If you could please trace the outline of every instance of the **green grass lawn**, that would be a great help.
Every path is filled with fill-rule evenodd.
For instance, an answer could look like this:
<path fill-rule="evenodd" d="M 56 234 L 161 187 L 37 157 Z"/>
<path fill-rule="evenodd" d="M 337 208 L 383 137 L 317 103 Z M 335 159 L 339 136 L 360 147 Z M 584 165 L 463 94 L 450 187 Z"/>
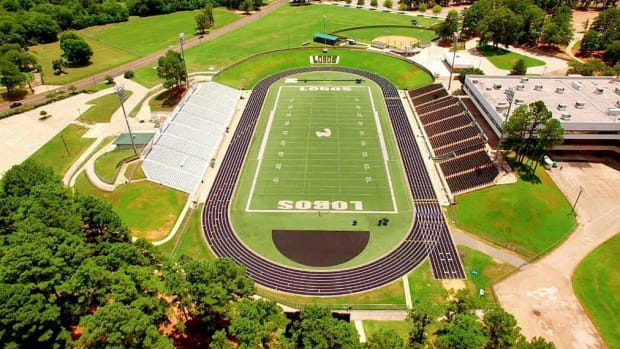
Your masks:
<path fill-rule="evenodd" d="M 579 52 L 582 40 L 577 40 L 579 41 L 576 41 L 574 45 L 573 45 L 571 49 L 573 54 L 577 54 Z"/>
<path fill-rule="evenodd" d="M 620 348 L 620 260 L 617 255 L 620 250 L 620 234 L 617 234 L 589 254 L 578 266 L 573 276 L 573 285 L 575 292 L 609 348 Z"/>
<path fill-rule="evenodd" d="M 183 255 L 190 256 L 198 260 L 210 260 L 215 258 L 215 257 L 205 242 L 203 236 L 201 225 L 201 216 L 204 206 L 202 203 L 193 212 L 189 211 L 188 214 L 191 213 L 191 216 L 184 229 L 180 229 L 172 240 L 164 244 L 157 247 L 161 252 L 170 257 L 177 258 Z M 175 250 L 175 244 L 177 245 Z"/>
<path fill-rule="evenodd" d="M 511 70 L 516 63 L 519 59 L 523 59 L 526 67 L 533 67 L 545 65 L 543 61 L 500 48 L 495 48 L 489 45 L 478 47 L 478 50 L 494 65 L 498 68 L 506 70 Z"/>
<path fill-rule="evenodd" d="M 127 166 L 125 173 L 125 177 L 131 180 L 134 180 L 145 179 L 146 177 L 141 167 L 142 162 L 140 161 L 134 161 Z"/>
<path fill-rule="evenodd" d="M 37 150 L 30 158 L 46 166 L 50 166 L 56 174 L 62 176 L 77 159 L 94 141 L 94 139 L 81 137 L 86 133 L 87 129 L 81 126 L 71 124 L 62 130 L 47 143 Z M 64 138 L 70 153 L 69 155 L 60 136 Z"/>
<path fill-rule="evenodd" d="M 258 294 L 262 296 L 296 308 L 302 308 L 307 305 L 318 304 L 329 307 L 332 309 L 345 309 L 350 305 L 355 309 L 405 309 L 405 302 L 402 281 L 403 280 L 399 279 L 389 284 L 374 290 L 353 295 L 333 297 L 309 297 L 299 296 L 277 292 L 263 288 L 257 285 Z"/>
<path fill-rule="evenodd" d="M 219 70 L 252 55 L 272 50 L 300 47 L 301 43 L 312 42 L 313 34 L 317 32 L 323 32 L 323 16 L 325 16 L 325 31 L 332 32 L 371 24 L 376 25 L 397 25 L 410 26 L 411 16 L 377 11 L 364 11 L 353 8 L 330 6 L 283 6 L 271 13 L 239 29 L 185 51 L 189 71 L 205 71 L 212 67 Z M 156 78 L 156 73 L 150 66 L 137 70 L 135 79 L 146 86 L 153 86 L 162 81 Z M 379 28 L 376 33 L 382 33 L 385 28 Z M 373 70 L 381 66 L 370 66 Z M 249 73 L 260 66 L 256 65 Z M 437 21 L 429 19 L 429 23 Z M 388 71 L 387 67 L 382 70 Z"/>
<path fill-rule="evenodd" d="M 437 36 L 434 31 L 423 29 L 408 27 L 386 27 L 380 28 L 372 27 L 374 28 L 351 29 L 338 32 L 337 35 L 355 39 L 355 40 L 368 43 L 378 37 L 383 36 L 404 36 L 419 39 L 420 41 L 431 40 Z"/>
<path fill-rule="evenodd" d="M 429 261 L 425 259 L 425 261 L 409 273 L 408 276 L 410 292 L 412 301 L 424 299 L 430 300 L 434 302 L 443 304 L 447 301 L 448 291 L 443 286 L 441 281 L 434 279 Z"/>
<path fill-rule="evenodd" d="M 268 132 L 269 112 L 262 113 L 231 206 L 231 222 L 240 239 L 258 254 L 276 262 L 297 267 L 312 268 L 300 264 L 283 255 L 276 247 L 271 238 L 271 229 L 300 230 L 370 231 L 370 238 L 367 246 L 359 255 L 339 265 L 314 269 L 330 269 L 348 267 L 371 261 L 385 254 L 400 242 L 411 226 L 412 214 L 411 198 L 403 173 L 398 151 L 380 92 L 376 86 L 367 81 L 359 85 L 351 81 L 353 87 L 371 86 L 373 106 L 377 111 L 389 160 L 384 163 L 372 107 L 363 96 L 344 91 L 336 92 L 305 91 L 313 99 L 326 98 L 320 94 L 351 94 L 354 104 L 334 99 L 312 104 L 313 113 L 308 113 L 309 104 L 300 94 L 288 96 L 278 95 L 279 86 L 294 86 L 281 81 L 273 86 L 266 99 L 266 111 L 272 110 L 277 99 L 283 103 L 284 114 L 277 108 L 271 125 L 274 133 Z M 297 79 L 350 79 L 356 76 L 346 74 L 321 72 L 301 75 Z M 327 87 L 342 86 L 342 82 L 316 82 L 312 85 Z M 385 164 L 390 174 L 394 195 L 393 200 L 385 181 L 387 175 Z M 377 219 L 387 216 L 390 220 L 389 226 L 377 227 Z M 317 131 L 324 132 L 327 127 L 331 133 L 329 137 L 318 137 Z M 393 210 L 394 199 L 398 213 L 385 213 Z M 321 117 L 329 110 L 330 120 Z M 297 90 L 308 85 L 300 81 Z M 352 229 L 352 220 L 357 220 L 357 225 Z M 359 207 L 351 201 L 360 201 Z M 259 171 L 254 184 L 257 166 Z M 262 158 L 260 150 L 264 143 Z M 269 136 L 263 142 L 263 135 Z M 286 118 L 291 110 L 291 118 Z M 290 202 L 283 205 L 282 200 Z"/>
<path fill-rule="evenodd" d="M 131 229 L 132 235 L 149 240 L 158 240 L 166 236 L 170 231 L 182 209 L 187 198 L 187 194 L 147 181 L 134 182 L 118 187 L 114 192 L 104 192 L 97 189 L 89 182 L 85 175 L 81 174 L 76 180 L 75 189 L 78 192 L 102 198 L 109 202 L 125 224 Z"/>
<path fill-rule="evenodd" d="M 458 196 L 454 211 L 457 227 L 487 239 L 501 246 L 512 250 L 526 257 L 531 258 L 547 251 L 569 235 L 575 226 L 575 218 L 569 214 L 571 210 L 570 204 L 540 165 L 536 173 L 540 182 L 534 181 L 527 181 L 521 178 L 514 184 L 499 185 Z"/>
<path fill-rule="evenodd" d="M 477 297 L 480 289 L 485 289 L 486 300 L 492 302 L 496 302 L 495 296 L 492 289 L 492 285 L 506 275 L 515 269 L 515 267 L 497 260 L 485 254 L 473 249 L 463 246 L 458 246 L 459 254 L 464 265 L 465 271 L 467 275 L 467 284 L 473 295 Z M 477 275 L 471 274 L 472 270 L 477 270 Z"/>
<path fill-rule="evenodd" d="M 65 69 L 66 73 L 59 75 L 55 75 L 52 68 L 52 61 L 60 58 L 62 52 L 59 46 L 59 42 L 37 45 L 29 48 L 29 52 L 33 53 L 43 70 L 44 80 L 46 84 L 55 85 L 61 85 L 70 83 L 96 74 L 123 64 L 138 58 L 138 56 L 117 48 L 89 38 L 84 36 L 85 41 L 89 44 L 94 53 L 91 59 L 91 64 L 83 67 L 69 67 Z M 99 82 L 93 80 L 93 84 Z"/>
<path fill-rule="evenodd" d="M 114 87 L 114 84 L 110 84 L 106 81 L 104 81 L 91 86 L 89 88 L 85 89 L 85 92 L 91 94 L 91 93 L 95 93 L 105 89 Z"/>
<path fill-rule="evenodd" d="M 299 49 L 301 50 L 282 51 L 255 57 L 231 68 L 216 76 L 215 81 L 237 88 L 249 89 L 265 77 L 278 72 L 291 69 L 310 66 L 309 56 L 321 54 L 321 50 L 311 49 Z M 389 80 L 400 89 L 412 89 L 432 83 L 432 77 L 427 73 L 409 62 L 382 54 L 365 51 L 339 49 L 337 50 L 330 50 L 330 54 L 338 55 L 340 59 L 338 66 L 342 66 L 375 72 Z"/>
<path fill-rule="evenodd" d="M 113 114 L 120 106 L 117 95 L 114 93 L 109 94 L 90 101 L 86 104 L 93 105 L 88 110 L 82 111 L 79 120 L 88 124 L 103 123 L 109 123 Z M 126 91 L 127 98 L 132 95 L 132 91 Z"/>
<path fill-rule="evenodd" d="M 119 168 L 122 163 L 121 161 L 134 156 L 133 149 L 128 149 L 126 150 L 116 150 L 105 153 L 101 156 L 95 160 L 95 170 L 99 178 L 104 182 L 112 184 L 116 178 Z"/>
<path fill-rule="evenodd" d="M 372 335 L 381 330 L 393 330 L 403 339 L 404 343 L 408 342 L 409 333 L 412 327 L 411 323 L 408 321 L 384 321 L 368 320 L 364 320 L 363 325 L 364 331 L 367 339 L 369 339 Z"/>
<path fill-rule="evenodd" d="M 30 52 L 34 53 L 43 69 L 44 79 L 47 84 L 66 84 L 101 72 L 174 45 L 178 44 L 178 33 L 185 32 L 186 40 L 196 36 L 194 30 L 195 24 L 194 17 L 198 11 L 185 11 L 165 15 L 144 17 L 132 17 L 126 22 L 116 23 L 92 27 L 77 31 L 77 34 L 84 38 L 91 47 L 94 53 L 89 66 L 83 67 L 67 68 L 67 74 L 53 75 L 52 61 L 59 58 L 62 53 L 58 42 L 30 47 Z M 215 29 L 224 26 L 242 17 L 223 8 L 214 9 Z"/>

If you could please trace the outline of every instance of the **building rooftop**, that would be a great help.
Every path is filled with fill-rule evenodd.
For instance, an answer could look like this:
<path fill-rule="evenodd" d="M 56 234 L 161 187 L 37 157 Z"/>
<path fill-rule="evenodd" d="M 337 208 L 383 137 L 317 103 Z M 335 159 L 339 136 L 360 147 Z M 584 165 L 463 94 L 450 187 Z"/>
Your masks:
<path fill-rule="evenodd" d="M 133 133 L 134 141 L 136 145 L 140 145 L 142 146 L 147 144 L 153 137 L 154 133 Z M 132 143 L 128 133 L 122 133 L 114 140 L 113 144 L 118 145 L 132 145 Z"/>
<path fill-rule="evenodd" d="M 484 97 L 489 106 L 498 114 L 507 112 L 508 106 L 508 101 L 505 90 L 513 86 L 515 94 L 512 112 L 519 104 L 528 104 L 540 100 L 544 102 L 555 118 L 559 119 L 566 130 L 620 130 L 620 80 L 609 77 L 589 77 L 577 76 L 555 77 L 513 76 L 480 76 L 468 75 L 466 84 L 471 90 Z"/>

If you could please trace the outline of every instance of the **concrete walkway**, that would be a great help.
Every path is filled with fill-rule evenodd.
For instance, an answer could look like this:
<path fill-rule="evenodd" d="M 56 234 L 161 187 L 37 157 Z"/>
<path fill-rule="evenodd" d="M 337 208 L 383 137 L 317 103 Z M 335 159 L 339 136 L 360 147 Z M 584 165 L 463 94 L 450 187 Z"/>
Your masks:
<path fill-rule="evenodd" d="M 498 300 L 505 309 L 516 317 L 524 335 L 528 337 L 541 336 L 554 342 L 557 348 L 605 348 L 606 346 L 573 292 L 572 283 L 572 276 L 580 261 L 599 245 L 620 232 L 620 172 L 603 164 L 582 162 L 568 163 L 561 162 L 560 167 L 551 171 L 550 175 L 572 204 L 582 192 L 576 208 L 579 225 L 576 230 L 563 244 L 548 255 L 532 264 L 528 264 L 494 287 Z"/>
<path fill-rule="evenodd" d="M 476 237 L 468 233 L 464 232 L 453 226 L 450 226 L 453 238 L 456 245 L 462 245 L 477 250 L 503 262 L 518 268 L 527 264 L 527 261 L 522 257 L 510 251 L 496 247 L 491 244 Z"/>

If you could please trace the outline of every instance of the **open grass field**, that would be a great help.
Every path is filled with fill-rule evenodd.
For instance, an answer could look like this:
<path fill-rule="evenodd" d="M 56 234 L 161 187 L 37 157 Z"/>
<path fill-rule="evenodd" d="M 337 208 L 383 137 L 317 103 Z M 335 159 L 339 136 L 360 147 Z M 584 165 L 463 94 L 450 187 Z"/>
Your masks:
<path fill-rule="evenodd" d="M 578 266 L 573 275 L 573 287 L 576 294 L 605 341 L 609 348 L 620 348 L 620 292 L 620 260 L 617 255 L 620 250 L 620 234 L 619 233 L 600 246 L 585 258 Z"/>
<path fill-rule="evenodd" d="M 476 250 L 463 246 L 458 246 L 459 253 L 464 266 L 467 277 L 466 283 L 474 296 L 478 296 L 479 289 L 485 289 L 485 299 L 490 302 L 497 302 L 492 289 L 492 285 L 506 275 L 516 269 L 508 264 L 504 263 Z M 474 270 L 478 273 L 475 275 L 471 272 Z"/>
<path fill-rule="evenodd" d="M 409 333 L 412 328 L 411 322 L 407 321 L 384 321 L 368 320 L 364 320 L 363 323 L 364 331 L 367 339 L 377 332 L 381 330 L 393 330 L 403 339 L 404 343 L 407 343 L 409 335 Z"/>
<path fill-rule="evenodd" d="M 441 281 L 434 279 L 431 268 L 430 263 L 427 259 L 421 264 L 409 273 L 408 276 L 410 292 L 412 301 L 424 299 L 430 300 L 434 302 L 443 304 L 443 303 L 447 302 L 448 292 L 442 285 Z"/>
<path fill-rule="evenodd" d="M 88 124 L 103 123 L 109 123 L 113 114 L 120 106 L 116 93 L 112 93 L 87 102 L 93 107 L 81 112 L 79 120 Z M 126 93 L 127 99 L 133 93 L 127 89 Z"/>
<path fill-rule="evenodd" d="M 156 248 L 164 254 L 173 258 L 177 258 L 183 255 L 190 256 L 198 260 L 210 260 L 215 258 L 215 257 L 205 242 L 203 236 L 201 225 L 201 216 L 204 204 L 201 204 L 191 213 L 185 229 L 179 230 L 175 236 L 175 238 L 168 242 Z"/>
<path fill-rule="evenodd" d="M 94 141 L 94 139 L 81 137 L 86 133 L 87 129 L 81 126 L 70 124 L 48 142 L 31 155 L 29 158 L 43 165 L 51 167 L 56 174 L 62 176 L 77 159 Z M 67 145 L 70 154 L 68 154 L 61 138 L 61 135 Z"/>
<path fill-rule="evenodd" d="M 186 11 L 163 15 L 146 17 L 131 17 L 125 22 L 92 27 L 77 31 L 77 34 L 84 38 L 91 47 L 94 53 L 89 66 L 83 67 L 67 68 L 67 74 L 53 75 L 52 61 L 59 58 L 62 53 L 58 42 L 30 47 L 30 51 L 34 53 L 43 69 L 45 83 L 50 84 L 66 84 L 106 70 L 174 45 L 178 45 L 178 33 L 185 32 L 186 40 L 198 35 L 194 32 L 195 24 L 194 18 L 198 11 Z M 223 8 L 215 8 L 214 13 L 215 25 L 213 30 L 233 22 L 242 17 Z"/>
<path fill-rule="evenodd" d="M 132 149 L 125 150 L 115 150 L 104 154 L 95 160 L 95 170 L 99 178 L 104 182 L 112 184 L 116 177 L 121 164 L 122 160 L 132 157 L 134 154 Z"/>
<path fill-rule="evenodd" d="M 571 210 L 570 204 L 540 165 L 536 172 L 538 180 L 524 180 L 523 175 L 515 184 L 500 185 L 458 196 L 454 212 L 457 226 L 529 258 L 535 257 L 547 251 L 561 240 L 565 239 L 574 228 L 576 223 L 574 217 L 569 214 Z"/>
<path fill-rule="evenodd" d="M 367 25 L 371 23 L 378 26 L 383 25 L 397 25 L 410 26 L 411 16 L 377 11 L 368 11 L 352 8 L 317 5 L 309 6 L 284 6 L 269 14 L 239 29 L 189 49 L 185 51 L 189 71 L 206 71 L 211 67 L 216 70 L 220 70 L 249 56 L 267 51 L 299 47 L 304 43 L 309 42 L 311 46 L 321 46 L 312 42 L 314 33 L 323 31 L 323 16 L 325 16 L 325 31 L 330 32 Z M 161 82 L 156 76 L 156 72 L 149 66 L 136 71 L 136 81 L 150 87 Z M 439 21 L 429 18 L 422 18 L 420 24 L 429 26 Z M 377 28 L 377 36 L 384 35 L 384 28 Z"/>
<path fill-rule="evenodd" d="M 300 309 L 307 305 L 318 304 L 334 309 L 346 310 L 350 304 L 353 309 L 406 309 L 402 280 L 400 279 L 389 284 L 377 289 L 353 295 L 334 297 L 308 297 L 286 294 L 267 289 L 257 286 L 257 294 L 266 298 L 274 300 L 280 303 Z"/>
<path fill-rule="evenodd" d="M 84 36 L 85 41 L 89 44 L 94 53 L 91 59 L 91 65 L 80 67 L 71 67 L 65 68 L 65 74 L 55 75 L 52 68 L 52 61 L 60 58 L 62 51 L 59 46 L 59 42 L 52 43 L 34 46 L 29 48 L 29 52 L 34 54 L 43 71 L 43 78 L 46 84 L 55 85 L 64 85 L 88 77 L 131 61 L 139 57 L 128 52 L 92 39 Z M 94 84 L 99 81 L 93 81 Z"/>
<path fill-rule="evenodd" d="M 515 64 L 519 59 L 523 59 L 526 67 L 533 67 L 545 65 L 543 61 L 500 48 L 495 48 L 489 45 L 478 47 L 479 52 L 480 52 L 494 65 L 498 68 L 506 70 L 511 70 Z"/>
<path fill-rule="evenodd" d="M 340 268 L 353 266 L 376 259 L 391 250 L 408 232 L 412 223 L 412 206 L 410 196 L 380 90 L 368 81 L 359 84 L 349 81 L 316 81 L 303 83 L 303 79 L 327 80 L 354 79 L 356 75 L 322 72 L 297 75 L 297 83 L 281 81 L 273 85 L 267 98 L 231 206 L 231 221 L 239 237 L 258 254 L 277 262 L 298 267 L 308 268 L 289 259 L 279 252 L 272 241 L 271 230 L 309 230 L 370 231 L 370 240 L 366 248 L 356 257 L 339 265 L 325 268 Z M 377 220 L 383 217 L 390 218 L 390 225 L 377 227 Z M 341 90 L 328 93 L 319 89 L 336 88 Z M 316 86 L 317 91 L 306 90 L 311 86 Z M 351 85 L 351 91 L 342 90 Z M 358 221 L 353 227 L 352 220 Z"/>
<path fill-rule="evenodd" d="M 254 57 L 225 71 L 215 77 L 215 81 L 232 87 L 250 89 L 265 77 L 281 71 L 297 68 L 310 66 L 309 56 L 321 54 L 321 49 L 302 49 L 277 52 Z M 428 73 L 409 62 L 390 56 L 366 51 L 339 49 L 329 50 L 329 54 L 340 56 L 338 66 L 344 66 L 374 72 L 391 81 L 400 89 L 412 89 L 432 83 L 432 77 Z"/>
<path fill-rule="evenodd" d="M 133 162 L 129 164 L 126 168 L 125 173 L 125 177 L 131 180 L 132 180 L 146 179 L 146 176 L 143 171 L 141 167 L 141 161 L 133 161 Z"/>
<path fill-rule="evenodd" d="M 102 198 L 111 204 L 114 210 L 118 213 L 122 220 L 131 230 L 132 235 L 149 240 L 160 240 L 168 234 L 180 213 L 187 198 L 187 194 L 147 181 L 140 181 L 120 186 L 114 192 L 103 192 L 94 187 L 88 180 L 85 175 L 81 173 L 76 180 L 75 189 L 78 192 Z"/>
<path fill-rule="evenodd" d="M 421 41 L 427 40 L 431 40 L 436 37 L 435 31 L 417 28 L 391 27 L 377 28 L 373 27 L 373 28 L 350 29 L 338 32 L 337 35 L 349 37 L 362 42 L 369 43 L 374 39 L 380 36 L 401 36 L 415 38 Z"/>

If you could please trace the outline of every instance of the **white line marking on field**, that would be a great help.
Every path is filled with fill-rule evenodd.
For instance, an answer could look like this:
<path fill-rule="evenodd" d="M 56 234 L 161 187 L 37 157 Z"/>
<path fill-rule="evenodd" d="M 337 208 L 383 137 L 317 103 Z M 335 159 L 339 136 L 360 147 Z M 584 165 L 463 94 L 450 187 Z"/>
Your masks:
<path fill-rule="evenodd" d="M 264 133 L 258 155 L 258 164 L 257 164 L 250 191 L 246 206 L 246 211 L 249 211 L 251 202 L 252 201 L 256 183 L 261 166 L 264 153 L 271 128 L 273 120 L 275 114 L 275 110 L 272 110 L 270 113 L 265 133 Z M 277 106 L 278 101 L 280 97 L 280 94 L 282 87 L 279 87 L 275 102 L 274 107 Z"/>
<path fill-rule="evenodd" d="M 354 320 L 355 327 L 359 335 L 359 339 L 360 343 L 366 343 L 366 337 L 363 325 L 362 320 Z"/>
<path fill-rule="evenodd" d="M 372 108 L 377 130 L 384 161 L 384 165 L 388 181 L 394 211 L 398 212 L 391 176 L 388 165 L 388 159 L 389 161 L 387 150 L 385 143 L 384 136 L 379 118 L 379 116 L 375 106 L 372 94 L 370 87 L 367 87 Z"/>
<path fill-rule="evenodd" d="M 406 305 L 407 309 L 412 309 L 412 301 L 410 291 L 408 276 L 407 274 L 403 275 L 402 277 L 404 294 L 405 296 Z"/>

